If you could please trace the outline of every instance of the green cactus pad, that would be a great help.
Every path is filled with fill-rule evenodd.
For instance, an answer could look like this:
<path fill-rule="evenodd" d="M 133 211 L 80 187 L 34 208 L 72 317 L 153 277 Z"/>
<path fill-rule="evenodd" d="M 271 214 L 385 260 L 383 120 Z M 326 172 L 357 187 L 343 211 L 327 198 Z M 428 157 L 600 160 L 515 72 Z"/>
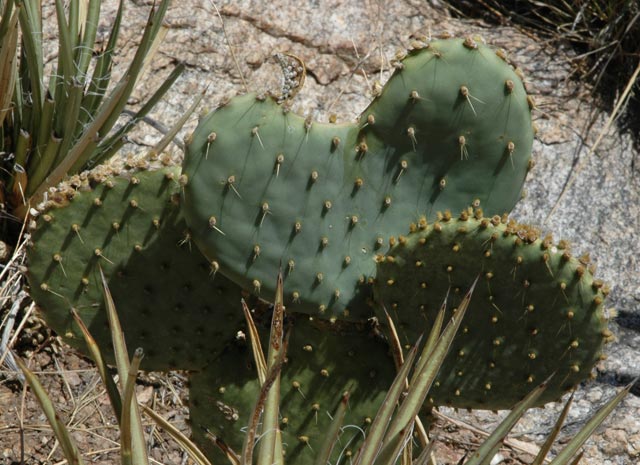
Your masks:
<path fill-rule="evenodd" d="M 435 41 L 408 54 L 384 88 L 356 124 L 319 124 L 291 113 L 272 99 L 249 95 L 236 98 L 202 120 L 191 139 L 182 170 L 189 180 L 185 188 L 185 215 L 197 244 L 210 260 L 218 262 L 222 273 L 249 290 L 271 296 L 273 277 L 281 265 L 285 273 L 285 301 L 289 309 L 327 318 L 362 320 L 371 316 L 369 280 L 375 271 L 374 254 L 387 250 L 383 238 L 400 233 L 401 226 L 424 217 L 433 218 L 437 209 L 459 210 L 475 203 L 492 214 L 510 211 L 519 197 L 529 160 L 533 134 L 527 95 L 514 69 L 482 44 L 470 49 L 464 40 Z"/>
<path fill-rule="evenodd" d="M 103 270 L 115 302 L 130 352 L 141 346 L 145 352 L 142 368 L 148 370 L 191 369 L 202 367 L 207 359 L 221 350 L 226 339 L 243 327 L 240 288 L 219 274 L 213 276 L 208 263 L 185 236 L 187 229 L 175 203 L 178 198 L 178 168 L 167 168 L 152 172 L 142 172 L 131 176 L 109 179 L 92 190 L 79 192 L 66 205 L 50 208 L 40 215 L 32 238 L 33 244 L 28 253 L 31 294 L 49 325 L 71 345 L 87 353 L 82 334 L 73 321 L 69 309 L 76 308 L 109 362 L 113 361 L 111 338 L 107 321 L 99 269 Z"/>
<path fill-rule="evenodd" d="M 333 414 L 346 390 L 350 393 L 349 404 L 341 434 L 332 454 L 331 463 L 336 463 L 342 453 L 342 463 L 348 463 L 349 452 L 355 453 L 363 438 L 361 429 L 366 430 L 369 420 L 375 416 L 395 375 L 393 361 L 387 353 L 386 344 L 362 331 L 342 328 L 337 334 L 334 328 L 318 328 L 304 315 L 297 315 L 289 341 L 286 361 L 281 372 L 281 398 L 280 411 L 282 436 L 287 462 L 302 465 L 314 463 L 315 453 L 322 446 Z M 190 419 L 194 440 L 207 454 L 213 463 L 223 462 L 223 457 L 206 433 L 207 429 L 237 452 L 241 453 L 247 425 L 259 391 L 259 385 L 248 340 L 245 345 L 230 344 L 229 351 L 218 358 L 202 373 L 190 373 Z"/>
<path fill-rule="evenodd" d="M 380 257 L 375 288 L 376 295 L 395 321 L 402 343 L 412 344 L 422 332 L 428 332 L 448 291 L 450 311 L 455 308 L 476 277 L 479 277 L 463 322 L 430 393 L 432 403 L 463 408 L 509 409 L 535 386 L 556 372 L 540 400 L 540 404 L 554 400 L 589 376 L 594 365 L 601 357 L 603 344 L 612 334 L 608 331 L 603 302 L 607 290 L 600 281 L 594 279 L 584 257 L 581 261 L 571 256 L 565 243 L 554 245 L 550 237 L 540 239 L 536 230 L 511 221 L 504 223 L 498 216 L 491 219 L 475 219 L 464 213 L 459 220 L 447 216 L 430 226 L 426 225 L 398 241 L 385 257 Z"/>

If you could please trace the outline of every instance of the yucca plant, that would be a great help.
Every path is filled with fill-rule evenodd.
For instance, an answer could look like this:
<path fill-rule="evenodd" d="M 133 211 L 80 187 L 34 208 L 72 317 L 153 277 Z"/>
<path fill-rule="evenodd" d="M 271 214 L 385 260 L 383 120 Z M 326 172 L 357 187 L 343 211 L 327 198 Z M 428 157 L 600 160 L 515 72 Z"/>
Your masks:
<path fill-rule="evenodd" d="M 119 126 L 115 126 L 139 78 L 149 63 L 166 32 L 162 22 L 170 1 L 162 0 L 150 10 L 146 26 L 134 57 L 118 82 L 112 84 L 112 69 L 124 11 L 124 1 L 120 1 L 106 44 L 96 50 L 96 39 L 102 0 L 80 0 L 69 2 L 67 10 L 62 0 L 55 0 L 58 38 L 57 60 L 51 69 L 43 61 L 44 52 L 42 16 L 43 1 L 39 0 L 0 0 L 0 7 L 0 141 L 0 203 L 2 208 L 0 226 L 2 237 L 7 238 L 21 224 L 28 212 L 45 198 L 48 190 L 69 175 L 79 173 L 104 161 L 122 147 L 127 133 L 162 97 L 185 68 L 180 64 L 129 121 Z"/>
<path fill-rule="evenodd" d="M 420 339 L 409 351 L 405 359 L 400 358 L 398 372 L 356 453 L 349 457 L 345 456 L 346 444 L 340 441 L 346 412 L 352 408 L 350 394 L 347 390 L 334 402 L 335 408 L 320 448 L 314 451 L 314 465 L 326 465 L 332 463 L 350 463 L 356 465 L 435 465 L 439 462 L 433 452 L 433 446 L 422 429 L 419 414 L 424 413 L 423 404 L 440 369 L 471 300 L 477 278 L 445 327 L 446 297 L 431 330 L 423 345 Z M 284 452 L 281 425 L 281 372 L 287 369 L 287 352 L 289 333 L 296 330 L 295 325 L 287 333 L 284 312 L 281 275 L 278 280 L 267 353 L 263 353 L 257 327 L 248 309 L 244 305 L 255 364 L 261 388 L 245 431 L 244 443 L 241 451 L 233 451 L 225 441 L 225 437 L 214 431 L 206 431 L 209 437 L 233 465 L 267 465 L 292 463 Z M 550 379 L 546 379 L 518 403 L 476 451 L 461 460 L 460 465 L 489 465 L 509 432 L 528 409 L 534 406 L 545 390 Z M 630 385 L 605 404 L 562 449 L 551 462 L 552 465 L 577 465 L 583 455 L 579 451 L 583 444 L 630 390 Z M 573 398 L 573 393 L 566 403 L 552 431 L 540 449 L 532 464 L 543 465 L 569 411 Z M 419 439 L 421 449 L 414 453 L 412 445 L 415 438 Z M 336 460 L 331 460 L 337 448 L 344 448 Z M 394 352 L 401 353 L 402 349 L 396 338 Z"/>
<path fill-rule="evenodd" d="M 439 463 L 433 452 L 433 446 L 422 429 L 419 417 L 430 388 L 444 360 L 472 298 L 475 282 L 464 297 L 456 312 L 445 327 L 446 298 L 430 333 L 423 345 L 420 339 L 409 351 L 399 366 L 397 374 L 357 450 L 348 460 L 355 465 L 434 465 Z M 268 465 L 294 463 L 287 458 L 282 442 L 280 383 L 281 372 L 287 369 L 287 347 L 291 328 L 287 331 L 282 292 L 282 276 L 278 277 L 267 354 L 263 352 L 257 327 L 247 306 L 242 302 L 261 390 L 255 399 L 249 423 L 246 427 L 242 450 L 237 452 L 226 445 L 224 436 L 207 431 L 232 465 Z M 121 444 L 121 464 L 148 464 L 139 406 L 134 396 L 136 375 L 143 354 L 141 349 L 129 360 L 115 305 L 102 275 L 106 305 L 120 384 L 119 388 L 107 369 L 97 345 L 77 313 L 72 310 L 73 315 L 84 336 L 107 392 L 120 428 Z M 547 386 L 547 379 L 517 404 L 509 414 L 475 452 L 463 459 L 461 465 L 489 465 L 508 433 L 525 412 L 534 405 Z M 347 412 L 353 408 L 350 392 L 346 390 L 335 402 L 335 408 L 320 448 L 314 451 L 314 464 L 343 463 L 348 459 L 339 451 L 346 446 L 340 440 Z M 77 447 L 37 377 L 18 358 L 18 362 L 32 390 L 40 403 L 69 463 L 83 464 L 82 452 Z M 577 465 L 582 457 L 579 449 L 603 420 L 608 416 L 629 391 L 629 386 L 604 405 L 563 448 L 552 461 L 551 465 Z M 205 453 L 151 409 L 144 408 L 145 412 L 174 438 L 198 465 L 211 465 Z M 543 465 L 568 413 L 573 395 L 567 402 L 552 431 L 535 458 L 533 465 Z M 418 437 L 421 449 L 413 452 L 413 439 Z M 336 463 L 330 459 L 337 449 L 340 454 Z M 402 351 L 396 339 L 394 351 Z"/>

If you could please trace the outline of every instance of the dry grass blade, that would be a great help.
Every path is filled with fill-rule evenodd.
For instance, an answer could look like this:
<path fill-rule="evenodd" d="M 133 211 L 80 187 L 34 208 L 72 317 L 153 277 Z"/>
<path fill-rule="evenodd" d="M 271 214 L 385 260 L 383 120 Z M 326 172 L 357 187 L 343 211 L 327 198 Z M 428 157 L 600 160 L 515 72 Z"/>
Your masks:
<path fill-rule="evenodd" d="M 215 444 L 227 459 L 231 465 L 241 465 L 241 457 L 232 449 L 221 439 L 213 434 L 210 430 L 205 428 L 205 432 L 210 440 Z"/>
<path fill-rule="evenodd" d="M 432 438 L 428 445 L 424 448 L 414 462 L 414 465 L 428 465 L 432 464 L 437 465 L 437 463 L 433 455 L 433 451 L 435 442 Z"/>
<path fill-rule="evenodd" d="M 249 309 L 243 298 L 241 302 L 245 318 L 247 325 L 252 348 L 253 355 L 256 366 L 258 378 L 261 385 L 266 381 L 267 367 L 258 331 Z"/>
<path fill-rule="evenodd" d="M 37 399 L 51 426 L 53 431 L 63 450 L 65 457 L 70 465 L 83 465 L 84 461 L 64 424 L 58 414 L 46 391 L 35 375 L 29 370 L 19 357 L 15 357 L 16 361 L 23 373 L 28 383 Z"/>
<path fill-rule="evenodd" d="M 116 308 L 105 277 L 100 268 L 101 279 L 103 286 L 105 301 L 114 350 L 114 354 L 121 385 L 121 389 L 126 392 L 126 388 L 129 382 L 135 382 L 135 374 L 130 374 L 130 365 L 123 332 L 117 314 Z M 130 427 L 132 455 L 132 463 L 136 465 L 144 465 L 148 463 L 148 458 L 146 452 L 145 442 L 137 400 L 134 399 L 128 409 L 123 400 L 121 428 L 125 433 L 129 433 L 124 429 Z M 130 418 L 125 424 L 125 415 Z M 133 381 L 129 380 L 133 377 Z"/>
<path fill-rule="evenodd" d="M 544 461 L 563 425 L 572 404 L 574 398 L 575 390 L 571 394 L 555 424 L 553 429 L 545 441 L 538 454 L 531 465 L 543 465 Z"/>
<path fill-rule="evenodd" d="M 192 459 L 199 465 L 211 465 L 211 464 L 202 452 L 198 449 L 196 445 L 170 423 L 149 407 L 142 405 L 143 412 L 154 420 L 156 424 L 168 433 L 180 446 L 183 450 L 187 452 Z"/>

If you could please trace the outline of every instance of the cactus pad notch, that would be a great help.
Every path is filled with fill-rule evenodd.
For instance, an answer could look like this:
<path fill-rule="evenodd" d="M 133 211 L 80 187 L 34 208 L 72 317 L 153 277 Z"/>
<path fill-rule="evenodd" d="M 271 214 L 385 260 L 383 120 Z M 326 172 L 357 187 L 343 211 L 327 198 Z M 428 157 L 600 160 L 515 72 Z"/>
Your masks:
<path fill-rule="evenodd" d="M 124 329 L 128 348 L 131 353 L 139 346 L 146 352 L 141 367 L 146 370 L 193 369 L 202 367 L 208 358 L 223 348 L 223 341 L 244 327 L 240 288 L 220 275 L 213 276 L 208 263 L 185 236 L 188 230 L 178 208 L 179 168 L 170 168 L 107 179 L 90 190 L 79 192 L 65 205 L 51 207 L 40 215 L 32 238 L 33 244 L 28 251 L 28 275 L 32 295 L 47 323 L 70 345 L 87 353 L 84 340 L 69 311 L 72 306 L 79 312 L 109 363 L 113 362 L 112 343 L 106 316 L 99 266 L 105 274 Z"/>
<path fill-rule="evenodd" d="M 536 229 L 499 218 L 473 218 L 466 211 L 456 220 L 448 214 L 428 227 L 424 222 L 406 237 L 400 237 L 386 256 L 380 256 L 375 288 L 376 296 L 393 318 L 402 343 L 412 344 L 423 331 L 428 331 L 440 306 L 440 299 L 449 291 L 450 313 L 462 298 L 462 292 L 476 277 L 480 277 L 462 324 L 429 395 L 435 405 L 496 410 L 510 408 L 536 386 L 555 372 L 538 404 L 553 401 L 590 375 L 592 368 L 602 355 L 603 343 L 610 338 L 603 302 L 607 290 L 601 281 L 595 279 L 586 261 L 572 257 L 565 242 L 555 245 L 550 237 L 540 238 Z"/>
<path fill-rule="evenodd" d="M 291 113 L 273 99 L 248 95 L 236 98 L 203 119 L 193 134 L 182 169 L 188 180 L 185 190 L 185 216 L 193 232 L 194 240 L 209 259 L 218 263 L 222 272 L 245 288 L 270 295 L 272 278 L 281 264 L 285 270 L 285 302 L 290 310 L 330 319 L 366 319 L 371 315 L 369 282 L 375 271 L 374 255 L 386 250 L 385 238 L 399 233 L 402 226 L 423 216 L 433 218 L 437 210 L 458 210 L 477 203 L 491 214 L 510 211 L 518 199 L 528 167 L 533 136 L 529 100 L 517 72 L 489 48 L 471 38 L 426 42 L 400 57 L 394 75 L 355 124 L 320 124 Z"/>
<path fill-rule="evenodd" d="M 295 319 L 288 345 L 286 363 L 282 366 L 280 386 L 281 397 L 280 410 L 282 438 L 287 462 L 302 465 L 314 464 L 315 452 L 322 447 L 333 414 L 346 391 L 350 392 L 349 405 L 339 439 L 332 452 L 331 463 L 337 463 L 338 456 L 347 457 L 355 453 L 363 438 L 360 428 L 365 429 L 385 398 L 386 390 L 395 377 L 395 369 L 386 343 L 370 335 L 363 325 L 314 322 L 306 315 L 288 315 Z M 243 429 L 248 423 L 259 391 L 259 383 L 249 343 L 242 345 L 229 343 L 229 349 L 201 372 L 189 373 L 190 419 L 194 440 L 213 462 L 223 461 L 224 457 L 206 434 L 207 429 L 237 452 L 241 451 L 246 433 Z"/>

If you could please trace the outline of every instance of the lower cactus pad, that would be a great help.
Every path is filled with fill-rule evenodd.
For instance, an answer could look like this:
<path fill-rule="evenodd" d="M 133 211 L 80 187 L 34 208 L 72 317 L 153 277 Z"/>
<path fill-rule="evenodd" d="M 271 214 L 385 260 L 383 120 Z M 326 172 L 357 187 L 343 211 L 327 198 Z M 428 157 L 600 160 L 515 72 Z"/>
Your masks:
<path fill-rule="evenodd" d="M 479 278 L 464 320 L 430 394 L 432 403 L 463 408 L 503 409 L 511 407 L 535 386 L 554 374 L 539 404 L 554 400 L 589 376 L 592 368 L 601 356 L 603 344 L 612 334 L 608 331 L 603 302 L 607 290 L 600 281 L 594 279 L 586 259 L 573 259 L 565 242 L 555 246 L 550 237 L 540 239 L 535 229 L 496 217 L 492 219 L 474 218 L 465 212 L 459 219 L 451 219 L 450 214 L 428 227 L 425 221 L 406 237 L 398 237 L 387 256 L 380 257 L 375 291 L 378 299 L 391 314 L 403 343 L 413 343 L 421 333 L 428 332 L 448 291 L 451 313 L 475 279 Z"/>
<path fill-rule="evenodd" d="M 343 463 L 351 453 L 355 453 L 363 438 L 362 431 L 376 414 L 395 375 L 395 369 L 386 344 L 361 331 L 339 329 L 326 323 L 320 329 L 304 315 L 297 315 L 287 349 L 287 360 L 281 371 L 281 400 L 280 409 L 282 437 L 287 463 L 310 465 L 314 463 L 315 453 L 322 445 L 333 415 L 345 391 L 350 391 L 349 405 L 338 442 L 333 450 L 330 462 L 335 464 L 341 454 Z M 213 463 L 222 463 L 224 458 L 204 431 L 209 431 L 240 454 L 245 435 L 245 429 L 259 391 L 259 384 L 248 340 L 244 345 L 230 345 L 229 350 L 214 361 L 203 372 L 190 374 L 190 415 L 194 440 L 207 454 Z"/>

